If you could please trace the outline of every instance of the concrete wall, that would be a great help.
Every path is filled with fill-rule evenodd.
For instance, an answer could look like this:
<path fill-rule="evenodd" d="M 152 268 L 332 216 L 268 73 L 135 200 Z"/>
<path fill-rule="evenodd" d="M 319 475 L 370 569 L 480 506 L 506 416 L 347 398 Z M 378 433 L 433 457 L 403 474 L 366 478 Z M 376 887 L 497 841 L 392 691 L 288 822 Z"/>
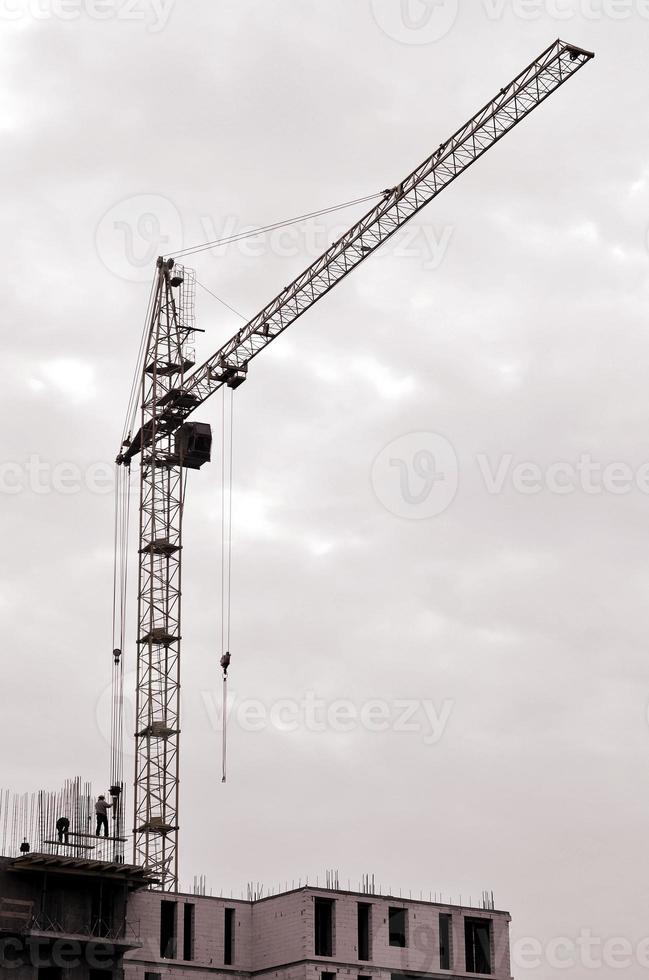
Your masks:
<path fill-rule="evenodd" d="M 61 966 L 65 980 L 87 980 L 91 970 L 103 967 L 112 970 L 112 978 L 121 979 L 121 952 L 110 943 L 90 938 L 92 919 L 92 889 L 98 887 L 98 881 L 84 877 L 51 872 L 7 870 L 13 859 L 0 859 L 0 909 L 9 907 L 6 902 L 22 901 L 31 902 L 33 914 L 37 916 L 43 910 L 48 918 L 37 922 L 31 929 L 26 929 L 28 922 L 16 923 L 12 931 L 9 918 L 0 916 L 0 977 L 7 977 L 11 980 L 36 980 L 39 966 Z M 116 922 L 124 918 L 124 893 L 121 886 L 104 882 L 105 894 L 114 904 Z"/>

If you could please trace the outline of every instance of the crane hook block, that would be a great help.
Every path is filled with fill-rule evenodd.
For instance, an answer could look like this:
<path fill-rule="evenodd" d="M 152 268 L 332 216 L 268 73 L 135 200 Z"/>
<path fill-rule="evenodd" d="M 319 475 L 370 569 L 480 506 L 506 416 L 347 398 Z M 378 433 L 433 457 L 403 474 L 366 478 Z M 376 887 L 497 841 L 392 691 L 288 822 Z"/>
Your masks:
<path fill-rule="evenodd" d="M 220 658 L 220 664 L 225 674 L 226 674 L 231 662 L 231 656 L 229 652 L 227 652 Z"/>
<path fill-rule="evenodd" d="M 120 661 L 122 653 L 121 649 L 117 648 L 113 649 L 114 664 L 117 665 L 121 662 Z"/>

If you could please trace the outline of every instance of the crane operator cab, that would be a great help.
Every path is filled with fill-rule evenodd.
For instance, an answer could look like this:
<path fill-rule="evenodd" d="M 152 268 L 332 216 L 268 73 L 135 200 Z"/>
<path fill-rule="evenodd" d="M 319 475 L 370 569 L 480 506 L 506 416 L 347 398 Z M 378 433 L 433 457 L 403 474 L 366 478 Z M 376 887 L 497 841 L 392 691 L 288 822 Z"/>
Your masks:
<path fill-rule="evenodd" d="M 175 435 L 175 451 L 178 457 L 178 462 L 187 469 L 199 469 L 211 459 L 211 450 L 212 440 L 211 427 L 208 423 L 192 422 L 187 422 L 180 426 Z"/>

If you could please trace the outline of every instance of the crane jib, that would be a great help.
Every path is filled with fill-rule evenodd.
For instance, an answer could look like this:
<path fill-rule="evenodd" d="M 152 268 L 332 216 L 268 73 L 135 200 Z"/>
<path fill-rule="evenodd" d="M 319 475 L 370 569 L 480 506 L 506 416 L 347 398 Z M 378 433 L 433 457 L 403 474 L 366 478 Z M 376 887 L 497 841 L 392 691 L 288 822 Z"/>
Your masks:
<path fill-rule="evenodd" d="M 421 165 L 395 186 L 384 191 L 382 200 L 335 242 L 306 270 L 280 293 L 208 360 L 185 378 L 182 389 L 175 390 L 165 406 L 161 406 L 156 428 L 165 433 L 176 430 L 194 410 L 225 383 L 234 388 L 244 381 L 248 363 L 280 333 L 372 253 L 544 100 L 593 57 L 594 53 L 558 39 L 454 134 L 440 145 Z M 152 430 L 139 432 L 118 457 L 118 462 L 127 463 L 156 437 Z"/>

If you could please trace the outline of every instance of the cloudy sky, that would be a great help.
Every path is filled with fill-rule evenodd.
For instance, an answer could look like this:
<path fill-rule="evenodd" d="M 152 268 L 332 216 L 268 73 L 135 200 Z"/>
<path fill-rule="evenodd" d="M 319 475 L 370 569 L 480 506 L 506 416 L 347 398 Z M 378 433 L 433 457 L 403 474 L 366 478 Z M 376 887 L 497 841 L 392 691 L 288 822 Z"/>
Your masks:
<path fill-rule="evenodd" d="M 104 0 L 0 0 L 4 338 L 1 603 L 4 627 L 1 783 L 22 791 L 56 787 L 74 773 L 107 786 L 106 693 L 110 682 L 113 500 L 108 475 L 117 449 L 156 255 L 376 192 L 397 182 L 559 35 L 598 56 L 384 248 L 256 360 L 236 397 L 230 780 L 221 786 L 219 725 L 220 479 L 217 464 L 191 475 L 185 528 L 182 816 L 182 878 L 205 872 L 211 889 L 237 893 L 251 880 L 278 885 L 338 867 L 342 885 L 372 871 L 385 888 L 465 899 L 493 887 L 497 906 L 512 911 L 512 941 L 534 936 L 542 949 L 536 970 L 517 952 L 514 975 L 548 977 L 569 971 L 578 978 L 611 972 L 605 940 L 626 940 L 625 977 L 643 977 L 641 941 L 648 935 L 647 817 L 649 813 L 648 496 L 649 131 L 646 93 L 649 13 L 647 0 L 307 0 Z M 243 315 L 252 315 L 363 211 L 354 208 L 290 230 L 197 257 L 198 279 Z M 207 356 L 238 328 L 240 318 L 199 289 L 200 355 Z M 219 426 L 218 395 L 197 416 Z M 132 685 L 135 628 L 131 622 L 126 668 Z"/>

